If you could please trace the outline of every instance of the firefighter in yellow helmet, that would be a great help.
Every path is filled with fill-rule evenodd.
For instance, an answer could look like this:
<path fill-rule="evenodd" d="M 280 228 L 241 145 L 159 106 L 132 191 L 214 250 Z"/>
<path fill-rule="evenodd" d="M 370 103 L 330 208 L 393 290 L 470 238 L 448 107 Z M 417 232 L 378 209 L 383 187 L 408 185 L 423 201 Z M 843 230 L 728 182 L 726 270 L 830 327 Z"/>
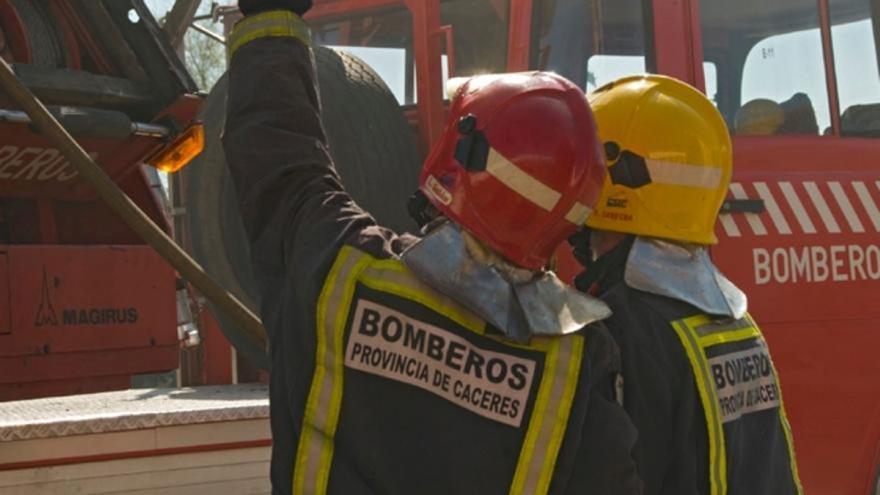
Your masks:
<path fill-rule="evenodd" d="M 669 77 L 647 75 L 622 79 L 598 89 L 589 96 L 606 154 L 608 173 L 600 200 L 584 231 L 572 239 L 576 256 L 587 268 L 576 280 L 577 288 L 597 295 L 611 306 L 614 315 L 606 322 L 621 348 L 625 381 L 622 401 L 640 433 L 635 456 L 648 494 L 777 495 L 801 493 L 790 429 L 783 405 L 779 382 L 767 345 L 754 320 L 747 313 L 747 297 L 714 267 L 706 247 L 717 242 L 713 229 L 732 175 L 732 147 L 727 128 L 719 112 L 700 91 Z"/>

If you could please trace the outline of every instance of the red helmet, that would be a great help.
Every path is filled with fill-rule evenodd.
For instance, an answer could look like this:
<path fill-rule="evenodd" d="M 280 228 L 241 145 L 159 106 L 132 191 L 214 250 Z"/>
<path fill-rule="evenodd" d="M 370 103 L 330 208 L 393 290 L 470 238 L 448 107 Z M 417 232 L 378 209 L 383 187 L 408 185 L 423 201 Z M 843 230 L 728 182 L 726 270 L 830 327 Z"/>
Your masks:
<path fill-rule="evenodd" d="M 553 73 L 533 72 L 473 77 L 465 82 L 453 97 L 447 126 L 426 160 L 420 179 L 420 189 L 438 210 L 491 248 L 519 266 L 534 270 L 546 267 L 557 247 L 584 224 L 601 193 L 605 174 L 604 160 L 593 117 L 583 91 L 564 78 Z"/>

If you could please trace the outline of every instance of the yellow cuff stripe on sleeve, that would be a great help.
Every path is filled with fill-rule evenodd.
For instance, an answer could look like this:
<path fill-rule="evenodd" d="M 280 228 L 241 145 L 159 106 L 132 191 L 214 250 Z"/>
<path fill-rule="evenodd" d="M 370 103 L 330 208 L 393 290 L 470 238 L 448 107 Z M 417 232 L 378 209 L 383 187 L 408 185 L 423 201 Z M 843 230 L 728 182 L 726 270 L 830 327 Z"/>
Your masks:
<path fill-rule="evenodd" d="M 230 60 L 238 49 L 250 42 L 260 38 L 271 37 L 288 37 L 297 39 L 309 47 L 311 43 L 311 35 L 308 26 L 301 17 L 287 10 L 276 10 L 262 13 L 246 17 L 237 23 L 227 40 L 227 56 Z"/>

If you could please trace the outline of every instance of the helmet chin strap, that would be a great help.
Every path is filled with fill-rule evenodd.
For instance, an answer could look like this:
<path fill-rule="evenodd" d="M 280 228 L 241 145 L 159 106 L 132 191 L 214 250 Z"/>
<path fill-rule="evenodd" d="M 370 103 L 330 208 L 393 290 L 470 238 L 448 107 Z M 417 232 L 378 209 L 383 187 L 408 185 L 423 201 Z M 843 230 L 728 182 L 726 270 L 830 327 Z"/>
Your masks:
<path fill-rule="evenodd" d="M 626 263 L 628 254 L 632 245 L 634 236 L 628 234 L 624 234 L 595 230 L 585 227 L 568 240 L 574 249 L 574 257 L 584 266 L 585 270 L 575 278 L 575 287 L 582 292 L 594 295 L 601 293 L 603 283 L 615 267 L 622 269 Z M 613 234 L 613 238 L 601 239 L 607 234 Z"/>
<path fill-rule="evenodd" d="M 407 201 L 407 210 L 409 215 L 416 223 L 421 233 L 425 234 L 433 222 L 442 216 L 439 210 L 431 204 L 426 195 L 421 190 L 417 190 Z"/>

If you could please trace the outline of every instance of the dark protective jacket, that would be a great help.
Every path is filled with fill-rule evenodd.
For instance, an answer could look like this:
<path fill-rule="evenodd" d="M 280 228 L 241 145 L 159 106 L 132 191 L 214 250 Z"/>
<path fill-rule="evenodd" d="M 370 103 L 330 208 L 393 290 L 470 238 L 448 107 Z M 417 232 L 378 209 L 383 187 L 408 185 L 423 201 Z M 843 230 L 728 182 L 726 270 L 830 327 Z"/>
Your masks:
<path fill-rule="evenodd" d="M 636 459 L 646 495 L 783 495 L 801 493 L 790 430 L 783 406 L 778 380 L 765 342 L 757 326 L 749 316 L 739 320 L 710 317 L 685 302 L 633 289 L 624 282 L 625 267 L 632 242 L 630 238 L 602 257 L 577 279 L 578 288 L 594 292 L 612 308 L 613 316 L 605 322 L 621 350 L 624 379 L 624 406 L 639 431 L 636 449 Z M 585 246 L 576 246 L 576 251 L 585 252 Z"/>
<path fill-rule="evenodd" d="M 271 475 L 274 493 L 484 494 L 505 493 L 628 494 L 641 493 L 631 454 L 636 431 L 613 397 L 619 355 L 605 327 L 596 324 L 566 338 L 535 339 L 526 347 L 502 340 L 479 317 L 417 280 L 397 256 L 417 239 L 378 226 L 346 193 L 332 165 L 320 120 L 313 65 L 308 47 L 291 37 L 277 35 L 248 42 L 235 52 L 230 64 L 230 88 L 224 145 L 250 243 L 252 260 L 262 295 L 262 319 L 269 335 L 271 419 L 273 446 Z"/>

